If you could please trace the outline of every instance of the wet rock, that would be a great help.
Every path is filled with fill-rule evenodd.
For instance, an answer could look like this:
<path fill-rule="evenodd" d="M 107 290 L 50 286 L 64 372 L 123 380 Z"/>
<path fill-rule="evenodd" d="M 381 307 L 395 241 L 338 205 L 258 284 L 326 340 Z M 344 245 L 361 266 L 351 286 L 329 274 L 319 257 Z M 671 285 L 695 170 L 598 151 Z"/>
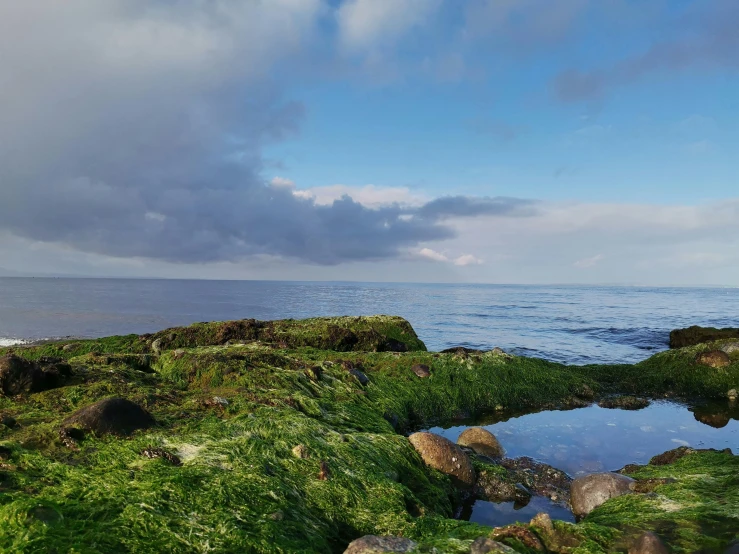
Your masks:
<path fill-rule="evenodd" d="M 527 490 L 513 481 L 506 475 L 502 475 L 491 470 L 483 470 L 478 473 L 474 489 L 475 496 L 480 499 L 496 503 L 512 501 L 522 506 L 528 504 L 532 495 Z"/>
<path fill-rule="evenodd" d="M 730 447 L 720 451 L 713 449 L 694 449 L 686 446 L 682 446 L 675 449 L 665 452 L 650 459 L 649 465 L 655 465 L 659 466 L 672 464 L 686 455 L 703 452 L 719 452 L 728 454 L 732 454 Z"/>
<path fill-rule="evenodd" d="M 739 341 L 735 341 L 737 342 L 733 342 L 723 345 L 720 350 L 724 352 L 729 355 L 737 353 L 739 353 Z"/>
<path fill-rule="evenodd" d="M 59 431 L 59 438 L 63 445 L 71 449 L 76 450 L 80 441 L 84 440 L 85 436 L 85 431 L 81 429 L 73 427 L 62 427 Z"/>
<path fill-rule="evenodd" d="M 696 363 L 713 368 L 724 368 L 731 364 L 731 361 L 728 354 L 720 350 L 715 350 L 698 354 L 695 359 Z"/>
<path fill-rule="evenodd" d="M 366 386 L 369 382 L 369 378 L 363 372 L 356 369 L 350 369 L 349 372 L 362 386 Z"/>
<path fill-rule="evenodd" d="M 407 553 L 414 552 L 417 547 L 417 543 L 408 539 L 400 537 L 366 535 L 350 543 L 343 554 L 371 554 L 394 553 Z"/>
<path fill-rule="evenodd" d="M 135 403 L 122 398 L 109 398 L 95 403 L 76 412 L 64 421 L 65 425 L 78 426 L 100 436 L 107 434 L 122 435 L 128 435 L 137 430 L 149 428 L 156 424 L 151 414 Z"/>
<path fill-rule="evenodd" d="M 651 532 L 646 532 L 640 535 L 629 549 L 627 554 L 667 554 L 669 552 L 659 537 L 655 534 Z"/>
<path fill-rule="evenodd" d="M 544 512 L 540 512 L 530 521 L 530 525 L 538 528 L 545 533 L 550 533 L 554 531 L 554 527 L 551 518 L 548 514 Z"/>
<path fill-rule="evenodd" d="M 632 488 L 634 492 L 641 493 L 649 493 L 654 492 L 657 487 L 660 486 L 677 482 L 677 480 L 673 478 L 652 478 L 650 479 L 641 479 L 635 482 Z"/>
<path fill-rule="evenodd" d="M 523 457 L 515 459 L 503 459 L 500 464 L 509 471 L 509 478 L 515 482 L 521 484 L 534 494 L 547 497 L 554 502 L 565 505 L 570 499 L 570 491 L 572 480 L 565 472 L 527 457 Z"/>
<path fill-rule="evenodd" d="M 537 535 L 527 527 L 520 525 L 510 525 L 502 528 L 496 528 L 491 532 L 490 537 L 496 540 L 507 538 L 520 541 L 523 545 L 532 550 L 540 551 L 544 551 L 545 547 Z"/>
<path fill-rule="evenodd" d="M 41 392 L 59 386 L 61 375 L 59 369 L 48 363 L 47 370 L 43 369 L 40 364 L 26 360 L 11 354 L 0 358 L 0 393 L 10 397 L 25 393 Z"/>
<path fill-rule="evenodd" d="M 292 449 L 292 453 L 296 458 L 301 459 L 307 459 L 309 456 L 309 452 L 307 447 L 301 444 L 296 446 Z"/>
<path fill-rule="evenodd" d="M 411 369 L 419 378 L 426 378 L 431 375 L 429 366 L 422 364 L 414 364 Z"/>
<path fill-rule="evenodd" d="M 427 465 L 452 477 L 459 484 L 465 487 L 473 487 L 476 480 L 475 470 L 468 456 L 460 447 L 443 437 L 427 432 L 420 432 L 410 435 L 409 440 Z"/>
<path fill-rule="evenodd" d="M 612 409 L 637 410 L 645 408 L 649 406 L 650 402 L 649 400 L 632 396 L 621 396 L 601 400 L 598 404 L 601 408 Z"/>
<path fill-rule="evenodd" d="M 404 343 L 395 339 L 387 338 L 378 346 L 377 351 L 380 352 L 398 352 L 400 353 L 408 351 L 408 346 Z"/>
<path fill-rule="evenodd" d="M 570 498 L 573 513 L 577 516 L 584 516 L 610 499 L 632 492 L 632 487 L 635 481 L 627 476 L 615 473 L 600 473 L 577 478 L 572 482 Z"/>
<path fill-rule="evenodd" d="M 469 554 L 484 554 L 493 553 L 516 554 L 515 550 L 501 543 L 486 537 L 480 537 L 473 542 L 470 546 Z"/>
<path fill-rule="evenodd" d="M 7 415 L 3 414 L 1 415 L 0 416 L 0 425 L 13 429 L 14 428 L 18 426 L 17 422 L 14 417 Z"/>
<path fill-rule="evenodd" d="M 670 348 L 680 348 L 718 340 L 731 339 L 739 339 L 739 328 L 725 328 L 721 329 L 692 326 L 684 329 L 677 329 L 670 332 Z"/>
<path fill-rule="evenodd" d="M 462 432 L 457 440 L 457 444 L 461 446 L 469 447 L 477 453 L 492 458 L 502 458 L 505 454 L 504 450 L 494 435 L 486 429 L 479 427 L 471 427 Z"/>

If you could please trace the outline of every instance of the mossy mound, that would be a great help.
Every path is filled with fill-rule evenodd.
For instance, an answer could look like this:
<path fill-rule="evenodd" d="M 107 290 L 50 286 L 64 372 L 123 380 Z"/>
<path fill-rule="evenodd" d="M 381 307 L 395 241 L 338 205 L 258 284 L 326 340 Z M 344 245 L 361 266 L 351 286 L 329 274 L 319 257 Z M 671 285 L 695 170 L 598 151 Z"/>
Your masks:
<path fill-rule="evenodd" d="M 0 425 L 0 552 L 342 552 L 348 543 L 363 535 L 395 535 L 414 539 L 422 552 L 467 552 L 474 539 L 494 533 L 492 529 L 451 518 L 464 498 L 448 477 L 426 467 L 402 432 L 493 410 L 527 411 L 569 407 L 620 394 L 718 398 L 739 385 L 739 362 L 718 370 L 695 364 L 695 352 L 675 350 L 633 366 L 569 366 L 495 352 L 458 354 L 427 353 L 408 323 L 398 318 L 380 317 L 273 322 L 270 333 L 249 339 L 239 324 L 235 336 L 226 337 L 224 324 L 201 324 L 147 336 L 117 337 L 13 349 L 16 355 L 35 360 L 47 355 L 65 359 L 71 372 L 56 389 L 0 397 L 0 415 L 15 421 L 15 426 Z M 644 468 L 644 477 L 684 471 L 670 489 L 655 491 L 686 508 L 658 513 L 650 498 L 640 499 L 652 519 L 629 513 L 631 499 L 610 501 L 578 525 L 555 522 L 551 540 L 561 552 L 605 552 L 617 547 L 633 530 L 662 522 L 690 522 L 690 531 L 663 534 L 674 552 L 728 544 L 727 514 L 739 513 L 739 500 L 733 492 L 719 502 L 719 489 L 737 486 L 713 456 L 700 454 L 662 469 Z M 65 420 L 76 411 L 113 396 L 133 401 L 151 414 L 157 425 L 127 437 L 86 435 L 72 444 L 62 432 Z M 346 342 L 325 340 L 336 326 L 360 338 L 351 351 L 341 351 Z M 524 553 L 527 534 L 514 530 L 495 538 Z M 408 352 L 377 352 L 388 338 L 406 345 Z M 420 380 L 411 369 L 416 363 L 429 366 L 430 376 Z M 708 498 L 710 509 L 677 498 Z M 723 457 L 736 474 L 735 458 Z M 361 371 L 367 378 L 360 381 L 351 371 Z"/>
<path fill-rule="evenodd" d="M 669 341 L 670 348 L 681 348 L 721 340 L 731 339 L 735 340 L 739 340 L 739 328 L 722 328 L 722 329 L 710 327 L 691 326 L 687 328 L 674 330 L 670 332 Z"/>

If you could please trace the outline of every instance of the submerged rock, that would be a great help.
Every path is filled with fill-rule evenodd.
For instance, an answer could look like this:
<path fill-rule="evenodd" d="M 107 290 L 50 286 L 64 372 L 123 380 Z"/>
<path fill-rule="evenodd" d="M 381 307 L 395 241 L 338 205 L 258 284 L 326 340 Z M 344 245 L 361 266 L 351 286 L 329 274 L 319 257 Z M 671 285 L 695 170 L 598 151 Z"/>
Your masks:
<path fill-rule="evenodd" d="M 739 339 L 739 328 L 725 328 L 721 329 L 706 327 L 693 326 L 683 329 L 677 329 L 670 332 L 669 343 L 671 348 L 680 348 L 723 339 Z"/>
<path fill-rule="evenodd" d="M 726 367 L 731 364 L 731 360 L 727 354 L 720 350 L 710 351 L 701 353 L 696 356 L 696 363 L 714 368 L 721 368 Z"/>
<path fill-rule="evenodd" d="M 601 408 L 612 409 L 637 410 L 645 408 L 650 405 L 650 401 L 646 399 L 632 396 L 621 396 L 601 400 L 598 404 Z"/>
<path fill-rule="evenodd" d="M 628 549 L 628 554 L 667 554 L 669 552 L 659 537 L 655 534 L 651 532 L 645 532 L 637 538 L 633 545 Z"/>
<path fill-rule="evenodd" d="M 515 554 L 517 551 L 495 540 L 485 537 L 480 537 L 473 542 L 470 546 L 469 554 L 487 554 L 492 553 Z"/>
<path fill-rule="evenodd" d="M 343 554 L 371 554 L 394 553 L 410 553 L 417 549 L 417 543 L 409 539 L 400 537 L 366 535 L 350 543 Z"/>
<path fill-rule="evenodd" d="M 486 429 L 479 427 L 471 427 L 462 432 L 457 440 L 457 444 L 461 446 L 469 447 L 477 453 L 492 458 L 502 458 L 505 454 L 504 450 L 494 435 Z"/>
<path fill-rule="evenodd" d="M 476 479 L 475 470 L 468 456 L 460 447 L 443 437 L 427 432 L 420 432 L 410 435 L 409 440 L 427 465 L 452 477 L 460 484 L 466 487 L 473 487 Z"/>
<path fill-rule="evenodd" d="M 626 476 L 615 473 L 600 473 L 577 478 L 572 482 L 570 498 L 573 513 L 577 516 L 583 517 L 610 499 L 631 493 L 635 480 Z"/>
<path fill-rule="evenodd" d="M 720 412 L 696 408 L 693 413 L 696 420 L 706 425 L 716 428 L 722 428 L 728 425 L 731 419 L 730 415 L 728 411 Z"/>
<path fill-rule="evenodd" d="M 504 502 L 514 502 L 521 506 L 526 505 L 530 501 L 531 495 L 525 488 L 517 484 L 506 475 L 502 475 L 491 470 L 483 470 L 478 473 L 474 489 L 475 495 L 479 499 L 497 503 Z"/>
<path fill-rule="evenodd" d="M 135 403 L 122 398 L 109 398 L 95 403 L 79 410 L 73 414 L 64 421 L 65 425 L 78 426 L 100 436 L 107 434 L 120 435 L 128 435 L 137 430 L 149 428 L 156 424 L 151 414 Z"/>
<path fill-rule="evenodd" d="M 561 504 L 565 504 L 569 501 L 572 479 L 563 471 L 543 463 L 538 462 L 528 457 L 523 457 L 514 459 L 503 459 L 500 464 L 508 470 L 510 479 L 521 484 L 534 494 L 547 497 L 554 502 Z"/>
<path fill-rule="evenodd" d="M 418 377 L 422 378 L 426 378 L 431 375 L 429 366 L 422 364 L 416 364 L 411 367 L 411 369 Z"/>

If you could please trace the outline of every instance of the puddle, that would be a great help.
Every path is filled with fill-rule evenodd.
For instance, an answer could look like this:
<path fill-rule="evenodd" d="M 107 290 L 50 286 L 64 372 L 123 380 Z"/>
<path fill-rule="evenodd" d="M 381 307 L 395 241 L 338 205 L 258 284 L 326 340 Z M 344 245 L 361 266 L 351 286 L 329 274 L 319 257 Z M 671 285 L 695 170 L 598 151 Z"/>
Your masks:
<path fill-rule="evenodd" d="M 658 401 L 643 409 L 634 411 L 601 408 L 595 405 L 574 410 L 540 412 L 511 418 L 503 421 L 494 417 L 447 428 L 436 427 L 429 430 L 455 442 L 463 430 L 474 425 L 485 427 L 496 436 L 510 459 L 526 456 L 567 472 L 572 477 L 598 472 L 618 470 L 628 464 L 646 464 L 653 456 L 681 446 L 722 449 L 731 448 L 735 453 L 739 452 L 739 407 L 730 408 L 726 402 L 696 407 L 665 401 Z M 514 508 L 513 503 L 496 504 L 479 500 L 462 516 L 475 522 L 497 526 L 519 521 L 528 521 L 539 511 L 548 512 L 552 518 L 573 521 L 571 513 L 566 509 L 551 503 L 547 498 L 534 497 L 527 506 Z"/>

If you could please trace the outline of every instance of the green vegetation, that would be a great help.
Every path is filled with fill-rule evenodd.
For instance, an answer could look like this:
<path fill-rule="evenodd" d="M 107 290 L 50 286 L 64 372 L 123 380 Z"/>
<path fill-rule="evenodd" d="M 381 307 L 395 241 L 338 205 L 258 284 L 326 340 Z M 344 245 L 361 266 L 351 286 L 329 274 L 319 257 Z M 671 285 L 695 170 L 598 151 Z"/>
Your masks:
<path fill-rule="evenodd" d="M 491 533 L 491 529 L 451 518 L 461 499 L 447 477 L 426 467 L 401 432 L 494 410 L 515 412 L 577 406 L 606 395 L 629 394 L 650 397 L 724 397 L 729 389 L 739 387 L 739 360 L 720 370 L 696 365 L 695 356 L 702 346 L 662 353 L 634 366 L 569 366 L 493 352 L 478 354 L 429 353 L 408 323 L 399 318 L 380 317 L 268 322 L 249 321 L 201 324 L 148 335 L 65 342 L 0 350 L 30 359 L 63 358 L 72 368 L 72 374 L 51 390 L 9 398 L 0 395 L 0 415 L 14 417 L 17 427 L 0 426 L 0 552 L 342 552 L 349 541 L 365 534 L 403 535 L 418 541 L 424 552 L 466 552 L 473 539 Z M 576 526 L 557 522 L 549 548 L 575 552 L 604 552 L 621 544 L 634 530 L 651 528 L 665 537 L 675 551 L 719 550 L 732 539 L 729 524 L 739 508 L 736 459 L 726 454 L 694 454 L 668 466 L 643 468 L 635 477 L 676 477 L 678 482 L 657 488 L 655 497 L 642 495 L 612 500 Z M 78 409 L 114 395 L 130 399 L 152 412 L 159 425 L 128 438 L 89 435 L 71 448 L 59 434 L 64 419 Z M 431 377 L 420 380 L 409 368 L 419 362 L 431 367 Z M 157 449 L 180 458 L 181 466 L 162 456 L 151 459 L 141 452 Z M 525 553 L 524 543 L 511 536 L 501 540 Z M 354 367 L 370 377 L 366 387 L 348 369 Z"/>

